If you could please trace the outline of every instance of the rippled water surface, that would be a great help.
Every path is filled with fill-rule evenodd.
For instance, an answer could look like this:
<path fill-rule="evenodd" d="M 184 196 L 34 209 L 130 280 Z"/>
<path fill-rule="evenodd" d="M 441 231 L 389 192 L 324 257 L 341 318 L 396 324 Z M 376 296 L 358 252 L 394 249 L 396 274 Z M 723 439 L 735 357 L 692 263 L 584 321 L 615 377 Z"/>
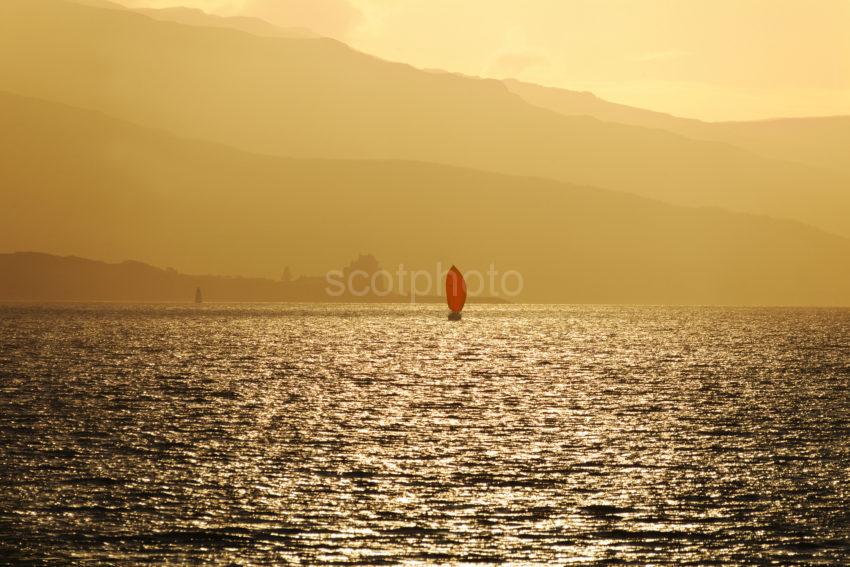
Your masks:
<path fill-rule="evenodd" d="M 847 564 L 850 560 L 850 310 L 473 306 L 459 323 L 447 322 L 443 309 L 431 306 L 222 306 L 0 305 L 0 556 L 6 560 L 109 563 L 235 562 L 240 564 L 321 563 L 688 563 Z"/>

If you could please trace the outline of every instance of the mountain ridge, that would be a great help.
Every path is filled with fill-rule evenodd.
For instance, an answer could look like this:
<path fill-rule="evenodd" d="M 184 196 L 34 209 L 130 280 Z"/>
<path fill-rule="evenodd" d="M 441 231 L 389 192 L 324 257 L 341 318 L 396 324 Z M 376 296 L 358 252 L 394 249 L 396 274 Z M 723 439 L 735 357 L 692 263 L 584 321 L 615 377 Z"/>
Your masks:
<path fill-rule="evenodd" d="M 491 263 L 501 272 L 517 270 L 526 284 L 517 301 L 581 303 L 791 304 L 850 304 L 850 241 L 798 223 L 707 208 L 685 208 L 615 191 L 419 162 L 292 159 L 251 154 L 219 144 L 188 140 L 93 112 L 15 95 L 0 94 L 0 190 L 6 206 L 0 210 L 0 250 L 31 250 L 111 260 L 132 257 L 149 264 L 176 266 L 191 273 L 234 273 L 267 276 L 290 264 L 300 273 L 321 273 L 344 262 L 358 250 L 371 250 L 389 266 L 433 272 L 436 261 L 486 273 Z"/>
<path fill-rule="evenodd" d="M 569 116 L 582 115 L 591 116 L 601 120 L 669 131 L 692 139 L 725 143 L 770 158 L 800 163 L 810 166 L 830 169 L 845 175 L 850 174 L 850 162 L 846 155 L 846 148 L 850 146 L 850 116 L 844 115 L 804 117 L 782 117 L 744 121 L 703 121 L 607 101 L 591 93 L 585 93 L 554 87 L 548 87 L 511 79 L 503 81 L 510 90 L 532 104 Z"/>
<path fill-rule="evenodd" d="M 216 141 L 253 152 L 292 157 L 346 159 L 402 159 L 462 166 L 501 173 L 542 177 L 575 184 L 609 188 L 688 206 L 713 206 L 800 220 L 849 237 L 850 196 L 845 189 L 849 177 L 824 169 L 769 159 L 724 143 L 693 140 L 671 132 L 603 122 L 593 118 L 567 116 L 529 104 L 497 80 L 469 80 L 455 75 L 429 73 L 360 53 L 336 41 L 263 38 L 243 33 L 160 22 L 139 14 L 87 8 L 57 0 L 9 0 L 0 7 L 0 69 L 0 89 L 99 110 L 135 123 L 162 128 L 184 137 Z M 48 46 L 58 40 L 63 47 L 61 58 Z M 11 54 L 29 53 L 26 66 Z M 8 24 L 26 20 L 27 26 Z"/>

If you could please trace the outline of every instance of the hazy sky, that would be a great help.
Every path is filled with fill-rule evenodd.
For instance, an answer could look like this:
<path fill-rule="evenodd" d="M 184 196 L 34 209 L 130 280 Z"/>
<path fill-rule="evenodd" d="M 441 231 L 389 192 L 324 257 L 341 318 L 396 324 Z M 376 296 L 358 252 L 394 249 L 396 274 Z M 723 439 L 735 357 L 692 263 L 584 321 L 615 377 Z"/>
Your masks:
<path fill-rule="evenodd" d="M 796 115 L 850 114 L 850 0 L 160 0 L 124 0 L 126 4 L 154 6 L 188 5 L 218 14 L 258 16 L 283 26 L 301 26 L 342 40 L 361 50 L 420 67 L 437 68 L 490 77 L 514 77 L 543 84 L 593 92 L 609 100 L 705 119 L 741 119 Z"/>

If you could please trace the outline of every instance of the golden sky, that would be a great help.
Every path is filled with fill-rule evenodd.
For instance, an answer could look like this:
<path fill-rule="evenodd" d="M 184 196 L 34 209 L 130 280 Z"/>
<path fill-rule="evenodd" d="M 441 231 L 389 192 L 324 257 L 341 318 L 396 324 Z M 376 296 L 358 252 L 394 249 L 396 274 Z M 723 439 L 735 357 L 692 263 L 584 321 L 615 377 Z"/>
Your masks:
<path fill-rule="evenodd" d="M 386 58 L 425 68 L 437 68 L 488 77 L 510 77 L 577 90 L 589 90 L 609 100 L 709 120 L 757 119 L 779 116 L 850 114 L 850 0 L 214 0 L 123 0 L 129 5 L 158 7 L 184 5 L 223 15 L 258 16 L 280 25 L 306 27 L 341 40 L 361 50 Z"/>

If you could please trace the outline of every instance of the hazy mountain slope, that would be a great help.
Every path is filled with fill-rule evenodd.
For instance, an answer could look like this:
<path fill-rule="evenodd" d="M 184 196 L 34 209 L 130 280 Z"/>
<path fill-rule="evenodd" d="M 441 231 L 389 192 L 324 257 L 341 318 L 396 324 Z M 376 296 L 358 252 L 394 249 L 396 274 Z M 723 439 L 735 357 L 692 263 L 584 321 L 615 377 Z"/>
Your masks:
<path fill-rule="evenodd" d="M 525 276 L 524 300 L 588 302 L 850 304 L 850 241 L 792 222 L 714 210 L 676 207 L 626 194 L 559 183 L 421 163 L 300 160 L 253 155 L 209 143 L 187 141 L 90 112 L 10 95 L 0 97 L 0 251 L 33 250 L 114 260 L 133 258 L 190 272 L 277 276 L 286 264 L 300 274 L 317 274 L 343 264 L 356 252 L 372 252 L 393 272 L 398 264 L 434 271 L 436 261 L 484 271 L 492 261 L 499 270 L 517 269 Z"/>
<path fill-rule="evenodd" d="M 55 0 L 4 0 L 0 5 L 0 88 L 92 109 L 187 136 L 218 141 L 256 152 L 298 157 L 393 158 L 446 163 L 501 172 L 530 175 L 624 190 L 676 203 L 719 206 L 798 219 L 850 236 L 850 201 L 844 177 L 817 169 L 764 159 L 723 144 L 697 142 L 663 131 L 607 123 L 588 117 L 568 117 L 528 104 L 499 82 L 425 72 L 360 54 L 333 40 L 264 38 L 234 31 L 161 22 L 129 11 L 101 10 Z"/>
<path fill-rule="evenodd" d="M 688 128 L 682 128 L 681 133 L 703 139 L 727 142 L 769 156 L 833 169 L 850 175 L 850 115 L 830 117 L 792 118 L 746 122 L 724 122 L 705 125 L 699 123 Z M 850 193 L 850 183 L 846 188 Z"/>
<path fill-rule="evenodd" d="M 208 14 L 200 10 L 180 7 L 172 8 L 148 9 L 141 8 L 133 10 L 157 20 L 195 26 L 233 29 L 260 36 L 269 37 L 298 38 L 318 38 L 318 35 L 302 28 L 282 28 L 261 19 L 246 17 L 224 17 Z"/>
<path fill-rule="evenodd" d="M 704 122 L 609 102 L 588 93 L 548 87 L 507 79 L 504 84 L 513 92 L 532 104 L 570 116 L 590 116 L 601 120 L 670 131 L 695 139 L 728 143 L 767 157 L 832 169 L 850 175 L 850 116 L 790 118 L 744 122 Z"/>
<path fill-rule="evenodd" d="M 567 116 L 591 116 L 604 121 L 665 130 L 675 130 L 701 121 L 676 117 L 670 114 L 663 113 L 611 102 L 603 99 L 590 92 L 582 92 L 539 85 L 513 79 L 507 79 L 502 81 L 510 91 L 518 95 L 531 104 L 552 110 Z"/>

